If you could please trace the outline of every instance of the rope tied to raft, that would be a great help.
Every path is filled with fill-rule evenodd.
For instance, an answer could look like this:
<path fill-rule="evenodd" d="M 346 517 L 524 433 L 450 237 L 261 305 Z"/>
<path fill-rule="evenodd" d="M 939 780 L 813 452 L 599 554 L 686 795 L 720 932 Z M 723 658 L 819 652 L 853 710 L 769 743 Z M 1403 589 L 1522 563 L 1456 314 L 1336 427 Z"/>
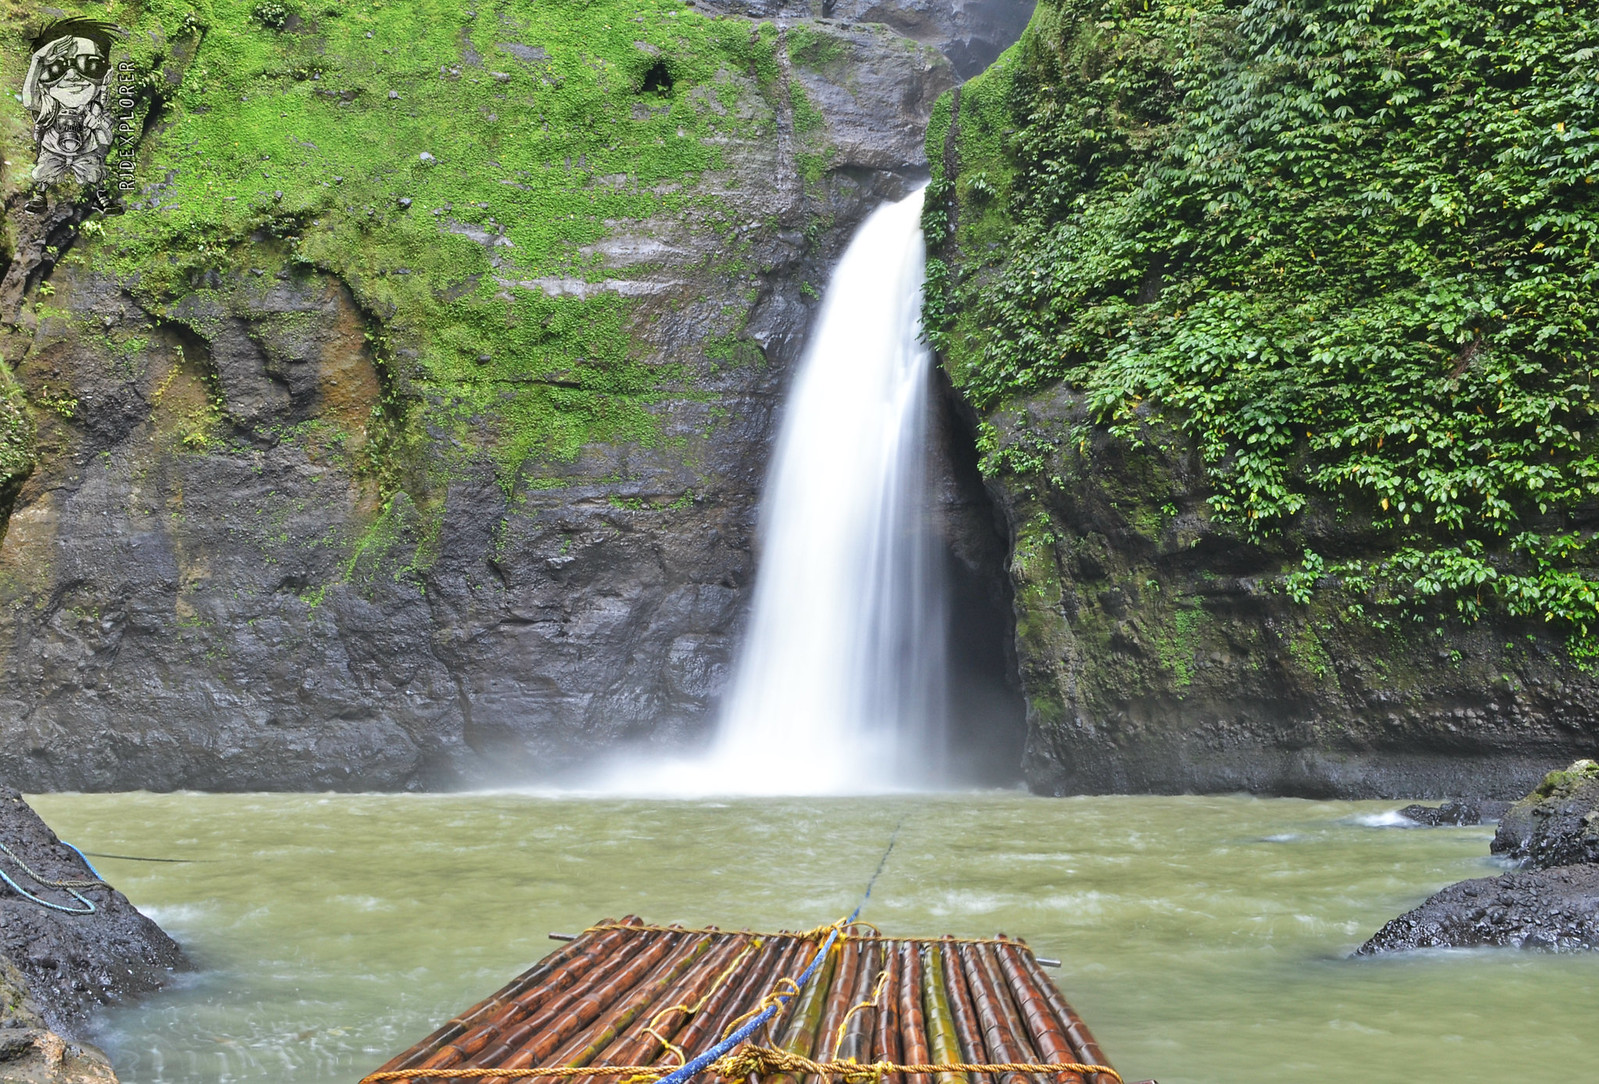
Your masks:
<path fill-rule="evenodd" d="M 1110 1066 L 1075 1062 L 1053 1063 L 928 1063 L 906 1064 L 883 1062 L 860 1063 L 852 1059 L 819 1062 L 783 1049 L 744 1043 L 705 1066 L 718 1078 L 741 1081 L 751 1075 L 762 1077 L 783 1072 L 797 1077 L 809 1075 L 840 1079 L 847 1084 L 878 1084 L 889 1074 L 989 1073 L 1020 1073 L 1038 1075 L 1074 1073 L 1084 1076 L 1099 1074 L 1112 1078 L 1118 1084 L 1125 1084 L 1119 1073 Z M 462 1080 L 493 1078 L 522 1079 L 545 1077 L 560 1079 L 582 1076 L 624 1076 L 651 1084 L 670 1078 L 662 1067 L 632 1065 L 628 1066 L 571 1066 L 515 1069 L 479 1068 L 418 1070 L 393 1070 L 369 1074 L 360 1084 L 381 1084 L 388 1081 L 437 1079 Z"/>
<path fill-rule="evenodd" d="M 94 914 L 97 909 L 93 901 L 81 894 L 77 889 L 101 886 L 105 883 L 97 877 L 93 879 L 49 879 L 36 871 L 7 845 L 0 841 L 0 850 L 38 885 L 64 890 L 84 906 L 76 907 L 47 900 L 24 888 L 0 867 L 0 880 L 26 899 L 49 909 L 68 914 L 81 915 Z"/>
<path fill-rule="evenodd" d="M 844 920 L 805 931 L 760 932 L 753 935 L 765 938 L 789 937 L 799 940 L 816 940 L 836 929 L 840 930 L 840 940 L 860 942 L 890 942 L 901 944 L 999 945 L 1022 949 L 1032 954 L 1032 949 L 1022 940 L 1006 937 L 956 937 L 947 935 L 936 937 L 904 937 L 883 935 L 868 923 L 857 921 L 846 925 Z M 676 926 L 632 925 L 617 923 L 604 923 L 585 928 L 583 932 L 623 931 L 732 936 L 734 932 L 714 927 L 688 928 Z M 857 927 L 871 928 L 872 933 L 865 934 L 854 932 Z M 750 935 L 740 931 L 739 936 Z"/>

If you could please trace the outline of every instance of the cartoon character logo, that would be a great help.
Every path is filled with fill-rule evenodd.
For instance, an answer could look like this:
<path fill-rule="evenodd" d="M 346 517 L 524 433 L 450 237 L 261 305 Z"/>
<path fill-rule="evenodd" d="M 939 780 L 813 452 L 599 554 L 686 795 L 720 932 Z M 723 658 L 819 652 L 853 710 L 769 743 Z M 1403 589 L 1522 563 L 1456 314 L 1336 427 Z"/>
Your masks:
<path fill-rule="evenodd" d="M 72 17 L 47 24 L 34 40 L 31 64 L 23 87 L 22 104 L 33 116 L 38 160 L 31 177 L 41 184 L 53 183 L 69 174 L 87 185 L 103 179 L 106 156 L 113 140 L 114 122 L 108 108 L 111 39 L 121 33 L 109 23 Z"/>

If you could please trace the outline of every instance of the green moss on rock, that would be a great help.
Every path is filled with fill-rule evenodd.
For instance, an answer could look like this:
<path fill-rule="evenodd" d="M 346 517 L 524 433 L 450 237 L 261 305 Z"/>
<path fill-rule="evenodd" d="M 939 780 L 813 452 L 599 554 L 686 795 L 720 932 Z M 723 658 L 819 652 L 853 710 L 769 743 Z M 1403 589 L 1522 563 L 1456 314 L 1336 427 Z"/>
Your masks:
<path fill-rule="evenodd" d="M 1340 524 L 1364 538 L 1358 554 L 1308 553 L 1309 584 L 1392 617 L 1445 615 L 1469 623 L 1490 611 L 1552 623 L 1588 659 L 1599 624 L 1593 501 L 1599 496 L 1599 357 L 1593 350 L 1599 258 L 1599 105 L 1587 52 L 1599 27 L 1586 7 L 1428 2 L 1041 0 L 1024 40 L 936 112 L 928 149 L 935 173 L 927 220 L 937 259 L 927 317 L 953 380 L 988 415 L 1065 385 L 1095 430 L 1134 447 L 1157 417 L 1198 457 L 1206 513 L 1246 542 L 1269 548 L 1315 522 Z M 1000 445 L 988 466 L 1026 484 L 1037 474 Z"/>

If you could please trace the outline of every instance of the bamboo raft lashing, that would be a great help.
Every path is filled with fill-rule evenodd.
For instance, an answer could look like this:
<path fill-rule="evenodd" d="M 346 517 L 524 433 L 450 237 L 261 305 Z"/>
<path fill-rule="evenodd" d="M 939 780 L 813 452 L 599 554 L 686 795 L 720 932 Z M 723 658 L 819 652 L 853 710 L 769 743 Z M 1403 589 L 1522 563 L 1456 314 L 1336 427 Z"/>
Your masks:
<path fill-rule="evenodd" d="M 685 1064 L 789 992 L 825 942 L 829 929 L 769 934 L 649 926 L 630 917 L 598 923 L 365 1078 L 369 1084 L 416 1084 L 463 1079 L 551 1084 L 646 1084 Z M 844 930 L 812 977 L 732 1058 L 716 1063 L 701 1080 L 747 1076 L 747 1084 L 829 1084 L 836 1079 L 877 1084 L 1122 1084 L 1085 1025 L 1046 976 L 1026 943 L 1002 936 L 986 939 L 898 939 Z M 873 1068 L 873 1062 L 904 1067 L 915 1072 Z"/>

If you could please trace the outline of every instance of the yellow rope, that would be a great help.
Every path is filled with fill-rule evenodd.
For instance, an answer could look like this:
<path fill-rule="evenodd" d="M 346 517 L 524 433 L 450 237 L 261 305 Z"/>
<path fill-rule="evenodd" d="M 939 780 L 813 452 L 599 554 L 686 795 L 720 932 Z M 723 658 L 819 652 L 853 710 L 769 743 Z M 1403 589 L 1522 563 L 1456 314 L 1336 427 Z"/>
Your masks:
<path fill-rule="evenodd" d="M 913 944 L 984 944 L 1003 945 L 1033 951 L 1025 942 L 1011 938 L 897 937 L 883 935 L 868 923 L 858 922 L 853 925 L 874 929 L 872 934 L 859 934 L 840 922 L 804 931 L 753 934 L 760 937 L 786 937 L 809 941 L 823 939 L 836 928 L 840 930 L 840 939 L 862 942 L 887 942 Z M 703 935 L 752 936 L 747 932 L 726 930 L 715 928 L 686 928 L 673 926 L 631 925 L 612 923 L 589 927 L 584 933 L 616 930 L 642 932 L 683 933 Z"/>
<path fill-rule="evenodd" d="M 869 1008 L 877 1008 L 879 1004 L 889 973 L 885 967 L 879 973 L 872 996 L 868 1000 L 858 1004 L 850 1009 L 845 1015 L 837 1028 L 834 1039 L 833 1050 L 835 1059 L 842 1046 L 848 1024 L 855 1014 Z"/>
<path fill-rule="evenodd" d="M 690 1017 L 697 1015 L 717 991 L 743 964 L 748 957 L 763 945 L 761 937 L 755 937 L 717 978 L 706 992 L 692 1007 L 681 1004 L 672 1005 L 655 1014 L 642 1032 L 655 1038 L 667 1049 L 679 1057 L 681 1066 L 689 1061 L 683 1051 L 655 1030 L 669 1012 L 680 1011 Z M 635 1084 L 630 1080 L 623 1084 Z"/>
<path fill-rule="evenodd" d="M 1082 1075 L 1103 1074 L 1122 1084 L 1124 1079 L 1110 1066 L 1080 1063 L 960 1063 L 932 1064 L 860 1063 L 853 1060 L 818 1062 L 782 1049 L 744 1044 L 709 1066 L 705 1071 L 724 1078 L 738 1080 L 753 1073 L 761 1077 L 775 1073 L 840 1077 L 849 1084 L 876 1084 L 887 1074 L 1000 1073 L 1052 1074 L 1072 1072 Z M 633 1074 L 642 1081 L 658 1081 L 677 1067 L 635 1066 L 585 1066 L 509 1069 L 503 1068 L 417 1069 L 376 1072 L 364 1077 L 359 1084 L 381 1084 L 388 1081 L 434 1079 L 464 1080 L 494 1078 L 525 1079 L 540 1077 L 565 1078 L 589 1075 L 619 1076 Z"/>

